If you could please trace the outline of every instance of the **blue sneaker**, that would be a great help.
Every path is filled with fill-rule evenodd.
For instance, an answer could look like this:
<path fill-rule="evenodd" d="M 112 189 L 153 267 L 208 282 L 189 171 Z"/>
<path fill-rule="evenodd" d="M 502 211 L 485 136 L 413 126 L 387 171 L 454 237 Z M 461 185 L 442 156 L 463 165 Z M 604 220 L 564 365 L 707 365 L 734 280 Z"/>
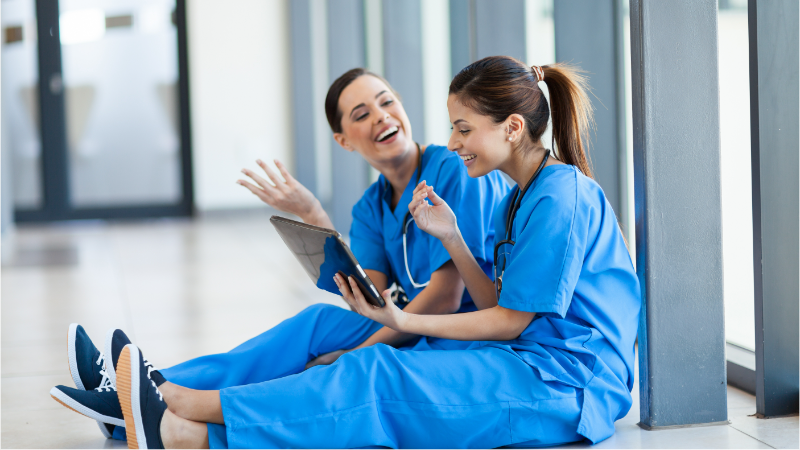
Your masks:
<path fill-rule="evenodd" d="M 106 335 L 105 346 L 105 352 L 109 357 L 111 362 L 108 366 L 107 371 L 113 383 L 116 383 L 116 368 L 122 349 L 127 345 L 132 343 L 125 333 L 120 329 L 109 329 Z M 144 363 L 148 368 L 149 375 L 156 384 L 157 387 L 167 381 L 157 369 L 145 359 Z"/>
<path fill-rule="evenodd" d="M 93 419 L 105 425 L 125 427 L 125 424 L 117 393 L 113 386 L 99 387 L 93 390 L 84 390 L 76 389 L 64 386 L 57 386 L 51 389 L 50 394 L 55 400 L 68 408 L 85 416 Z"/>
<path fill-rule="evenodd" d="M 68 360 L 70 373 L 77 388 L 84 391 L 90 391 L 100 387 L 106 388 L 114 386 L 106 370 L 105 355 L 97 349 L 81 325 L 74 323 L 69 326 L 68 339 Z M 107 438 L 111 438 L 114 431 L 114 424 L 98 420 L 98 425 L 103 435 Z M 124 427 L 124 422 L 119 425 Z"/>
<path fill-rule="evenodd" d="M 148 375 L 148 368 L 140 351 L 135 345 L 129 344 L 123 348 L 117 361 L 116 371 L 119 390 L 118 394 L 123 416 L 126 424 L 128 448 L 164 448 L 160 433 L 160 425 L 168 406 L 153 380 Z"/>

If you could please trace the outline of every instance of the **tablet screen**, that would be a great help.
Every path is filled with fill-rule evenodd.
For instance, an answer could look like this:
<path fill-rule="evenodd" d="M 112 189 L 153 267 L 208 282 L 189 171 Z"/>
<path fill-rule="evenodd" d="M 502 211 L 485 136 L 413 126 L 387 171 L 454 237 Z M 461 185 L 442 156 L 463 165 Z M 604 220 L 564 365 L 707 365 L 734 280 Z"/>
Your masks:
<path fill-rule="evenodd" d="M 332 277 L 338 273 L 345 277 L 353 276 L 365 297 L 370 303 L 380 306 L 385 304 L 374 285 L 358 263 L 337 232 L 322 228 L 312 226 L 273 215 L 271 221 L 287 246 L 295 256 L 317 287 L 334 294 L 341 295 L 337 286 Z"/>

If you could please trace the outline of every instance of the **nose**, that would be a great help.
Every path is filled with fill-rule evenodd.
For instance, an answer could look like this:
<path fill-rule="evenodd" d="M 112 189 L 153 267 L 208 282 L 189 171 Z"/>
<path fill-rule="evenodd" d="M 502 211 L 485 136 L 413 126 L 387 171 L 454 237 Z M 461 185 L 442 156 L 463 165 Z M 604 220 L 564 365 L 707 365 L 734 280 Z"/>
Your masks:
<path fill-rule="evenodd" d="M 376 123 L 379 123 L 384 122 L 388 120 L 390 116 L 387 112 L 383 111 L 379 111 L 379 112 L 377 115 L 376 113 L 377 121 Z"/>

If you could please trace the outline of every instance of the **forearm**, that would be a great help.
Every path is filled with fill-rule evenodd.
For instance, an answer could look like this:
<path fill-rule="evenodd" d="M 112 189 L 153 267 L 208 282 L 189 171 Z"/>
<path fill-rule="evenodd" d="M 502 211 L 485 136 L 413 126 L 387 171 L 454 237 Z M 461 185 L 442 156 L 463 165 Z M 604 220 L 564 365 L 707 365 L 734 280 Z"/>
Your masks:
<path fill-rule="evenodd" d="M 535 314 L 496 306 L 491 308 L 473 312 L 448 315 L 421 315 L 406 313 L 402 313 L 402 320 L 397 327 L 404 332 L 447 339 L 470 341 L 503 341 L 516 339 L 534 318 Z"/>
<path fill-rule="evenodd" d="M 497 301 L 495 287 L 491 279 L 488 277 L 480 266 L 464 240 L 458 228 L 456 228 L 456 233 L 454 237 L 442 243 L 450 255 L 474 303 L 479 310 L 483 310 L 497 306 Z"/>
<path fill-rule="evenodd" d="M 444 280 L 440 278 L 441 273 L 434 273 L 431 284 L 421 292 L 405 307 L 404 311 L 411 314 L 422 315 L 432 315 L 451 314 L 458 310 L 463 292 L 463 283 L 458 280 L 453 280 L 454 276 L 444 277 L 449 279 Z M 371 336 L 355 349 L 362 348 L 379 343 L 383 343 L 393 346 L 399 346 L 418 336 L 417 334 L 399 332 L 388 327 L 383 327 Z M 449 270 L 454 273 L 451 262 L 447 262 Z"/>

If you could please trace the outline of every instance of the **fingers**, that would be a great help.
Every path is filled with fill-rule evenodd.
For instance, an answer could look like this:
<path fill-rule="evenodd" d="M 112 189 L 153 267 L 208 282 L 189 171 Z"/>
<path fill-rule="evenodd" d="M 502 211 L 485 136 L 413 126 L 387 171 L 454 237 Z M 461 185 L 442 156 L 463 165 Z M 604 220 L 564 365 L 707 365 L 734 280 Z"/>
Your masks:
<path fill-rule="evenodd" d="M 279 177 L 277 173 L 273 170 L 265 163 L 259 159 L 256 162 L 262 169 L 273 184 L 277 188 L 284 191 L 286 183 Z"/>
<path fill-rule="evenodd" d="M 245 168 L 240 171 L 244 174 L 249 177 L 259 185 L 263 191 L 270 193 L 277 192 L 275 187 L 267 181 L 251 170 Z"/>
<path fill-rule="evenodd" d="M 429 188 L 428 196 L 434 206 L 438 206 L 444 204 L 445 204 L 444 200 L 439 197 L 434 191 L 433 187 Z"/>
<path fill-rule="evenodd" d="M 292 183 L 296 181 L 291 175 L 286 168 L 283 163 L 276 159 L 275 158 L 274 162 L 279 170 L 283 178 L 286 180 L 287 184 Z"/>
<path fill-rule="evenodd" d="M 248 182 L 244 180 L 237 180 L 237 184 L 241 185 L 249 190 L 260 199 L 265 203 L 272 204 L 272 197 L 263 189 Z"/>
<path fill-rule="evenodd" d="M 427 185 L 426 180 L 424 180 L 418 184 L 415 188 L 413 192 L 415 195 L 419 192 L 421 192 Z"/>

